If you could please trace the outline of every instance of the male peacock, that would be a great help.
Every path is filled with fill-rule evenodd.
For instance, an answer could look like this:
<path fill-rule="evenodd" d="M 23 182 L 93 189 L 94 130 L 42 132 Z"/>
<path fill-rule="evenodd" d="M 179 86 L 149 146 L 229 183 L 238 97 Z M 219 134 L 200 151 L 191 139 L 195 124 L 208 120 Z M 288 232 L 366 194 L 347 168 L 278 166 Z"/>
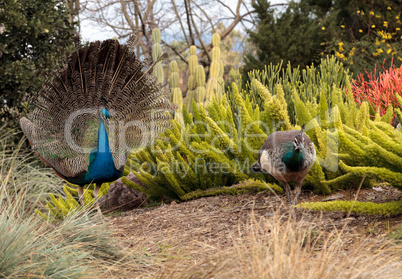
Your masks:
<path fill-rule="evenodd" d="M 69 58 L 67 66 L 61 71 L 55 74 L 52 79 L 45 82 L 36 100 L 33 101 L 34 109 L 27 118 L 21 118 L 20 124 L 32 147 L 44 162 L 51 166 L 60 177 L 74 184 L 78 184 L 79 198 L 83 205 L 83 185 L 95 182 L 94 196 L 96 199 L 102 183 L 116 180 L 122 175 L 128 154 L 131 149 L 150 144 L 159 133 L 169 126 L 170 120 L 167 110 L 171 110 L 173 106 L 165 97 L 165 89 L 149 72 L 153 67 L 137 59 L 132 50 L 132 39 L 128 45 L 122 45 L 116 40 L 107 40 L 103 42 L 94 42 L 73 52 Z"/>
<path fill-rule="evenodd" d="M 269 173 L 283 184 L 289 201 L 292 204 L 297 204 L 297 200 L 300 193 L 303 181 L 305 177 L 310 170 L 314 163 L 316 158 L 316 153 L 314 144 L 308 136 L 304 132 L 304 125 L 301 131 L 297 130 L 274 132 L 267 138 L 259 152 L 259 160 L 250 168 L 254 172 L 259 172 L 264 171 Z M 291 191 L 288 182 L 293 180 L 295 183 L 294 196 L 292 199 L 290 193 Z"/>

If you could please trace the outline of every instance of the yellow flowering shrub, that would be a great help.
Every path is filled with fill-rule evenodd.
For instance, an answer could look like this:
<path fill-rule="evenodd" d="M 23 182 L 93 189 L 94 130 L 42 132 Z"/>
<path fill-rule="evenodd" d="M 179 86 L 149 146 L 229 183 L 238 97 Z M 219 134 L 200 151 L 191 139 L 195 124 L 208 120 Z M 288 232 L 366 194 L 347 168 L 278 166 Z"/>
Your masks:
<path fill-rule="evenodd" d="M 355 16 L 358 23 L 358 30 L 355 22 L 353 27 L 343 23 L 337 27 L 326 29 L 330 36 L 335 38 L 329 46 L 328 50 L 335 54 L 338 60 L 342 61 L 354 74 L 364 74 L 365 70 L 369 71 L 373 71 L 375 64 L 382 65 L 385 59 L 384 68 L 390 67 L 391 61 L 402 63 L 402 23 L 400 20 L 400 15 L 390 7 L 386 12 L 375 11 L 371 10 L 365 12 L 361 10 L 357 10 Z M 326 55 L 325 51 L 320 55 Z"/>

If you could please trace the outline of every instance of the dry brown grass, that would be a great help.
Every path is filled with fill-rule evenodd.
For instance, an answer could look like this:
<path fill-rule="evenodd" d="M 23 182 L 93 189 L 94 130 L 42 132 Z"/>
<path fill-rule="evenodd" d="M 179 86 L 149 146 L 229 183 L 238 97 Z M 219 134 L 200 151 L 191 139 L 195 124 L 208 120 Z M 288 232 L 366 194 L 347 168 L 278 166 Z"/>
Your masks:
<path fill-rule="evenodd" d="M 392 245 L 384 241 L 379 242 L 369 238 L 355 238 L 351 244 L 350 237 L 335 228 L 332 232 L 323 231 L 318 222 L 313 222 L 302 219 L 289 218 L 286 213 L 276 215 L 269 219 L 257 221 L 252 215 L 245 235 L 240 231 L 231 236 L 233 247 L 219 252 L 214 256 L 192 264 L 183 264 L 183 260 L 173 260 L 161 266 L 161 270 L 154 276 L 158 278 L 267 278 L 395 278 L 402 273 L 401 257 L 402 253 L 401 246 Z"/>
<path fill-rule="evenodd" d="M 131 273 L 130 278 L 273 278 L 397 278 L 402 272 L 402 246 L 388 241 L 386 234 L 400 223 L 400 217 L 370 219 L 359 216 L 347 218 L 341 214 L 323 214 L 289 209 L 280 199 L 264 194 L 254 195 L 210 197 L 189 202 L 133 211 L 112 219 L 112 225 L 115 229 L 115 236 L 126 242 L 135 256 L 142 261 L 136 273 Z M 367 232 L 374 227 L 374 233 Z"/>

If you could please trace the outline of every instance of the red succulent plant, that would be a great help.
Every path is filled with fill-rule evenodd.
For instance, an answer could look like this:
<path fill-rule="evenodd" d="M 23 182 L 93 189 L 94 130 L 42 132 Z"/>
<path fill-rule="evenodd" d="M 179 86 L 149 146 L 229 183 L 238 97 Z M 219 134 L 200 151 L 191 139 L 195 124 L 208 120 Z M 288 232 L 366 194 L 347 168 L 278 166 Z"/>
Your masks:
<path fill-rule="evenodd" d="M 395 108 L 402 108 L 402 104 L 398 103 L 396 96 L 398 94 L 402 97 L 402 67 L 396 68 L 395 68 L 392 62 L 389 69 L 382 68 L 385 71 L 377 73 L 377 64 L 373 73 L 366 72 L 366 78 L 362 73 L 357 80 L 353 80 L 352 87 L 352 91 L 356 102 L 360 104 L 364 101 L 368 101 L 374 109 L 379 112 L 381 116 L 385 114 L 389 105 L 391 105 Z"/>

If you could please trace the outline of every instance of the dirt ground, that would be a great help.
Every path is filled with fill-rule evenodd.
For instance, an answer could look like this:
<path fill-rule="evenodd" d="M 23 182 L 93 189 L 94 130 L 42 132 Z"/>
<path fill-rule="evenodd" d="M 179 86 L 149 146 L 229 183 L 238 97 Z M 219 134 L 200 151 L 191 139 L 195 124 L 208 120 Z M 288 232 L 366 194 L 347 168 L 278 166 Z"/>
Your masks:
<path fill-rule="evenodd" d="M 235 196 L 222 196 L 202 198 L 182 203 L 173 202 L 169 204 L 162 204 L 155 207 L 143 208 L 130 211 L 117 216 L 108 218 L 117 238 L 121 239 L 135 253 L 148 258 L 157 258 L 160 263 L 160 266 L 151 266 L 146 270 L 157 272 L 158 269 L 163 268 L 163 264 L 176 257 L 181 259 L 181 265 L 186 266 L 210 258 L 220 251 L 233 248 L 234 241 L 246 233 L 252 221 L 257 222 L 272 217 L 279 211 L 283 214 L 290 214 L 289 210 L 299 219 L 303 218 L 304 222 L 320 222 L 324 230 L 344 229 L 345 237 L 349 237 L 351 243 L 355 237 L 366 236 L 376 238 L 384 237 L 391 231 L 402 224 L 402 216 L 386 217 L 377 217 L 353 214 L 348 217 L 346 213 L 336 212 L 321 213 L 299 209 L 290 210 L 287 204 L 285 195 L 277 196 L 265 192 L 263 193 L 253 193 Z M 387 185 L 382 185 L 372 189 L 361 189 L 357 196 L 358 201 L 371 201 L 380 203 L 402 199 L 401 192 Z M 298 202 L 321 201 L 329 197 L 321 196 L 304 191 Z M 357 190 L 339 192 L 333 195 L 342 196 L 337 200 L 355 200 Z M 137 277 L 150 278 L 139 268 L 137 272 L 132 274 L 133 278 Z"/>

